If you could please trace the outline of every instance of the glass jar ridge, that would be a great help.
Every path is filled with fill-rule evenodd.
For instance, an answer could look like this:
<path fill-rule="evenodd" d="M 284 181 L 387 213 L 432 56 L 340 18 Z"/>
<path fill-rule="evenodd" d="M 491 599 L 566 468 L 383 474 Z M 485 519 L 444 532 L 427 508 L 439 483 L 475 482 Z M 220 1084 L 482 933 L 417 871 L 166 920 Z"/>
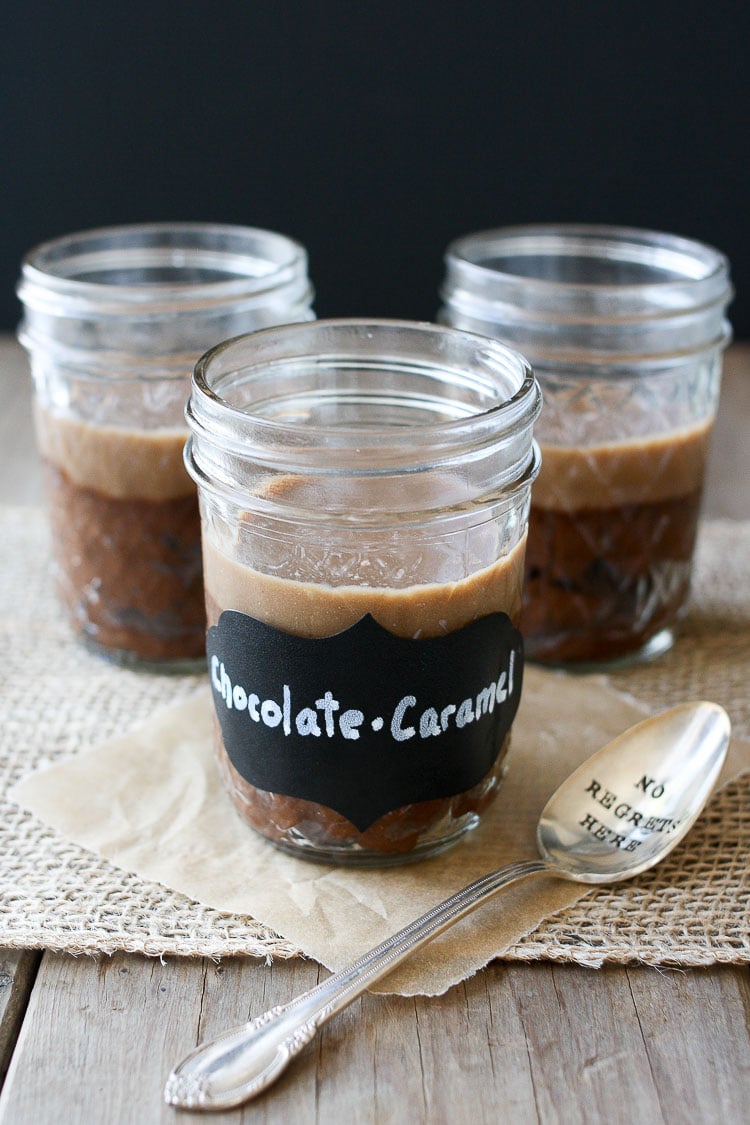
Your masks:
<path fill-rule="evenodd" d="M 208 487 L 233 487 L 243 476 L 243 461 L 275 473 L 294 472 L 322 478 L 402 477 L 405 481 L 471 461 L 471 479 L 466 473 L 466 499 L 475 504 L 481 497 L 492 498 L 537 471 L 530 433 L 541 408 L 540 390 L 527 362 L 504 346 L 432 325 L 398 321 L 321 320 L 222 343 L 198 361 L 186 413 L 192 434 L 187 457 L 192 472 Z M 385 515 L 408 509 L 409 486 L 400 496 L 389 495 Z M 376 497 L 372 508 L 356 513 L 363 522 L 379 516 Z M 348 523 L 354 518 L 350 503 L 344 512 Z M 326 519 L 336 516 L 336 506 L 326 509 Z M 307 514 L 317 519 L 318 509 Z"/>
<path fill-rule="evenodd" d="M 29 350 L 40 349 L 112 377 L 122 371 L 145 375 L 175 368 L 184 373 L 186 359 L 190 369 L 207 346 L 256 327 L 310 318 L 314 293 L 309 279 L 307 253 L 301 245 L 285 235 L 256 228 L 216 224 L 186 223 L 153 223 L 82 231 L 43 243 L 25 256 L 17 293 L 25 308 L 19 338 Z"/>
<path fill-rule="evenodd" d="M 413 672 L 409 644 L 432 641 L 464 643 L 466 628 L 503 620 L 512 634 L 518 619 L 530 488 L 539 466 L 532 430 L 542 402 L 533 374 L 523 357 L 496 342 L 439 326 L 400 321 L 338 320 L 274 328 L 223 343 L 197 362 L 187 414 L 191 435 L 184 456 L 201 498 L 210 666 L 217 714 L 216 749 L 225 785 L 244 820 L 278 846 L 306 857 L 337 863 L 386 865 L 439 851 L 479 821 L 482 810 L 494 797 L 504 768 L 509 729 L 492 746 L 492 759 L 465 784 L 435 789 L 428 768 L 403 787 L 406 755 L 398 751 L 398 707 L 379 696 L 386 667 L 408 683 Z M 256 779 L 264 704 L 267 725 L 279 715 L 282 679 L 290 702 L 285 734 L 270 757 L 276 760 L 299 734 L 291 770 L 276 786 Z M 340 735 L 331 711 L 329 734 L 313 711 L 329 695 L 360 723 L 356 738 Z M 266 655 L 249 659 L 244 676 L 232 670 L 240 652 L 255 652 L 255 639 L 240 643 L 234 632 L 273 637 Z M 251 714 L 233 745 L 229 711 L 230 685 L 240 685 L 238 701 Z M 305 664 L 290 672 L 280 655 L 289 646 L 313 644 Z M 314 744 L 320 764 L 301 782 L 294 772 Z M 381 784 L 395 787 L 368 816 L 359 808 Z M 346 660 L 329 658 L 327 645 L 353 645 Z M 443 747 L 461 747 L 447 731 L 455 705 L 446 708 Z M 419 748 L 421 728 L 416 718 L 403 736 Z M 360 754 L 361 774 L 347 772 Z"/>
<path fill-rule="evenodd" d="M 494 335 L 501 327 L 503 340 L 523 348 L 532 363 L 543 357 L 612 365 L 621 362 L 675 363 L 683 353 L 726 346 L 732 334 L 724 313 L 732 297 L 728 260 L 721 252 L 700 242 L 670 234 L 627 227 L 542 224 L 491 229 L 463 236 L 450 244 L 445 255 L 446 271 L 441 293 L 444 307 L 442 318 L 453 325 Z"/>

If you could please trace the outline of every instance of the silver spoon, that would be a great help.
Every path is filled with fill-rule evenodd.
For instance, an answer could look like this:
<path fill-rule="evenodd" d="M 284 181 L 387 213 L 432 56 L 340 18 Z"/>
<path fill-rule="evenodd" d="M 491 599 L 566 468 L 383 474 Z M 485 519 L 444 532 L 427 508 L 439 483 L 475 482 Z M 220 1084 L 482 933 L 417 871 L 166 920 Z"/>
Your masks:
<path fill-rule="evenodd" d="M 541 814 L 536 839 L 543 860 L 514 862 L 477 880 L 306 993 L 194 1049 L 170 1074 L 165 1090 L 166 1103 L 186 1109 L 215 1110 L 239 1106 L 272 1084 L 326 1021 L 419 948 L 507 885 L 527 876 L 544 874 L 589 884 L 600 884 L 627 879 L 655 865 L 686 835 L 700 813 L 712 789 L 725 758 L 730 734 L 730 720 L 722 708 L 708 701 L 684 704 L 638 723 L 587 760 L 554 793 Z"/>

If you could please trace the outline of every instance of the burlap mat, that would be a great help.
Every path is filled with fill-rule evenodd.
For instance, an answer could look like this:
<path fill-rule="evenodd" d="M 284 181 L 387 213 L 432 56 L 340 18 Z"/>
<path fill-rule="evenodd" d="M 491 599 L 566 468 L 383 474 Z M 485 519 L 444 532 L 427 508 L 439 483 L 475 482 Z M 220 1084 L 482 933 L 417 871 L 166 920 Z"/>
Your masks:
<path fill-rule="evenodd" d="M 0 731 L 0 845 L 3 857 L 0 879 L 0 945 L 36 946 L 80 952 L 124 950 L 155 954 L 292 956 L 300 951 L 249 917 L 223 914 L 127 874 L 58 836 L 4 797 L 14 783 L 34 768 L 96 745 L 130 727 L 134 717 L 191 694 L 201 678 L 148 676 L 115 669 L 83 652 L 72 640 L 55 602 L 47 573 L 47 541 L 43 517 L 34 510 L 0 509 L 4 580 L 0 600 L 0 626 L 7 667 L 0 689 L 3 722 Z M 684 965 L 750 961 L 750 924 L 747 912 L 750 779 L 747 775 L 718 794 L 685 846 L 636 882 L 593 892 L 510 947 L 507 958 L 566 960 L 592 965 L 633 960 Z M 750 660 L 750 524 L 722 521 L 704 525 L 699 551 L 693 605 L 678 646 L 654 665 L 613 674 L 611 683 L 658 709 L 687 698 L 711 698 L 728 708 L 737 735 L 748 736 L 750 700 L 746 682 Z"/>

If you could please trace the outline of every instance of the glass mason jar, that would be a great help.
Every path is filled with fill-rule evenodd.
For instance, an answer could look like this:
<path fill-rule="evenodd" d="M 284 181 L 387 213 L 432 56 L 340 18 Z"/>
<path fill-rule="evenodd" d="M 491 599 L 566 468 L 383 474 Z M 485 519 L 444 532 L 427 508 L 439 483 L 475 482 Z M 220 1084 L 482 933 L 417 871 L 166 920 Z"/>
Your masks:
<path fill-rule="evenodd" d="M 522 681 L 522 647 L 518 630 L 530 487 L 539 466 L 531 429 L 540 408 L 540 391 L 525 359 L 494 341 L 432 325 L 395 321 L 339 320 L 271 329 L 221 344 L 197 363 L 187 414 L 192 436 L 186 448 L 187 468 L 198 484 L 202 517 L 210 677 L 216 712 L 216 748 L 225 784 L 244 820 L 275 844 L 299 855 L 338 863 L 387 864 L 438 851 L 474 825 L 498 788 Z"/>
<path fill-rule="evenodd" d="M 709 438 L 718 403 L 723 351 L 731 336 L 725 312 L 732 295 L 727 258 L 709 246 L 668 234 L 618 227 L 540 225 L 504 228 L 471 234 L 452 243 L 447 250 L 441 319 L 456 327 L 490 335 L 522 350 L 532 363 L 546 402 L 537 431 L 543 466 L 533 491 L 522 626 L 530 659 L 579 667 L 650 658 L 671 646 L 675 625 L 686 608 Z"/>
<path fill-rule="evenodd" d="M 18 292 L 25 310 L 18 335 L 30 354 L 37 439 L 43 466 L 58 590 L 76 632 L 94 649 L 118 661 L 172 671 L 204 657 L 205 635 L 198 504 L 195 487 L 185 470 L 182 453 L 187 434 L 183 413 L 195 361 L 208 347 L 228 337 L 273 324 L 313 317 L 305 249 L 281 234 L 248 228 L 193 223 L 114 227 L 73 234 L 37 247 L 24 260 Z"/>

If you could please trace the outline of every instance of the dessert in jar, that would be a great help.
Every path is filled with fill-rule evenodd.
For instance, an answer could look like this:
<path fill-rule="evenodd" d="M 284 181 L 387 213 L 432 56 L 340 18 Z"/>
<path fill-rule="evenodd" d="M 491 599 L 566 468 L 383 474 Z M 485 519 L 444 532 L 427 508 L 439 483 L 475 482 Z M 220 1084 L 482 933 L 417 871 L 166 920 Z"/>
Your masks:
<path fill-rule="evenodd" d="M 74 628 L 90 647 L 117 661 L 170 670 L 202 663 L 206 648 L 199 513 L 195 486 L 184 468 L 183 449 L 187 434 L 183 413 L 195 360 L 211 343 L 270 324 L 311 318 L 311 291 L 304 248 L 281 234 L 248 228 L 193 223 L 116 227 L 73 234 L 37 247 L 25 259 L 18 291 L 25 309 L 19 336 L 30 353 L 38 447 L 42 459 L 58 591 Z"/>
<path fill-rule="evenodd" d="M 75 630 L 91 645 L 119 659 L 155 663 L 201 660 L 204 650 L 205 627 L 198 505 L 194 488 L 181 463 L 185 436 L 176 424 L 178 401 L 174 402 L 175 425 L 170 429 L 161 426 L 153 431 L 101 425 L 60 414 L 36 401 L 35 420 L 54 552 L 57 589 Z"/>
<path fill-rule="evenodd" d="M 198 484 L 201 503 L 210 679 L 214 699 L 216 751 L 226 786 L 242 818 L 271 842 L 298 855 L 336 863 L 377 864 L 397 862 L 438 851 L 475 825 L 498 790 L 522 684 L 523 650 L 519 629 L 530 487 L 539 467 L 531 430 L 541 405 L 537 384 L 524 358 L 497 343 L 446 328 L 409 322 L 343 320 L 271 329 L 219 345 L 197 363 L 187 414 L 191 432 L 185 463 Z"/>
<path fill-rule="evenodd" d="M 448 247 L 441 319 L 457 327 L 485 333 L 519 348 L 532 362 L 546 402 L 537 432 L 543 465 L 533 491 L 526 564 L 523 621 L 528 657 L 544 662 L 580 666 L 653 658 L 673 644 L 675 626 L 686 610 L 709 438 L 718 403 L 723 351 L 731 335 L 724 313 L 731 296 L 728 261 L 712 247 L 673 235 L 615 227 L 541 225 L 484 231 L 460 238 Z"/>

